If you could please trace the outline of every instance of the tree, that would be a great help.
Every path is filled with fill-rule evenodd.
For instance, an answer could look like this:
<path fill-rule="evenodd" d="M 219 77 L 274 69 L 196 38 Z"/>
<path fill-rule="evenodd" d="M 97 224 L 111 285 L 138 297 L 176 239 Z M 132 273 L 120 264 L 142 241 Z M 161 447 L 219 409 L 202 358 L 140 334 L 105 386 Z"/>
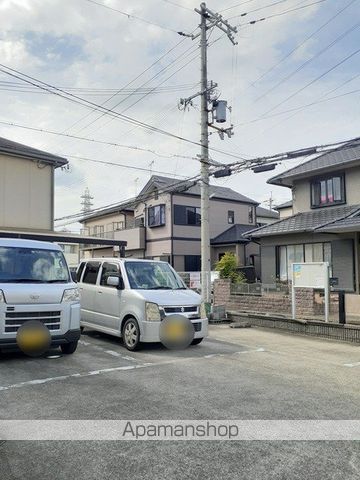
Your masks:
<path fill-rule="evenodd" d="M 238 267 L 237 262 L 237 258 L 235 254 L 231 252 L 226 252 L 222 257 L 217 263 L 214 269 L 219 272 L 220 278 L 225 279 L 230 279 L 234 283 L 245 283 L 246 280 L 244 274 L 237 271 Z"/>

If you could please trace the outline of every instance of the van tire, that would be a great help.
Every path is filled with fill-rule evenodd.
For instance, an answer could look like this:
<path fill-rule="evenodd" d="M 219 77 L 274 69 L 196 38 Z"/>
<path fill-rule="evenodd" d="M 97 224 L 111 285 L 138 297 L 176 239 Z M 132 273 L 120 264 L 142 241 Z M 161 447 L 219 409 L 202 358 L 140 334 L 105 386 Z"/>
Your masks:
<path fill-rule="evenodd" d="M 202 338 L 198 338 L 193 340 L 191 343 L 191 345 L 196 345 L 200 344 L 203 340 L 203 336 Z"/>
<path fill-rule="evenodd" d="M 122 336 L 125 347 L 130 351 L 137 351 L 140 347 L 140 331 L 138 323 L 136 319 L 130 316 L 125 322 L 123 326 L 122 332 Z"/>
<path fill-rule="evenodd" d="M 73 354 L 76 350 L 78 345 L 78 341 L 74 341 L 66 344 L 61 345 L 61 350 L 63 354 Z"/>

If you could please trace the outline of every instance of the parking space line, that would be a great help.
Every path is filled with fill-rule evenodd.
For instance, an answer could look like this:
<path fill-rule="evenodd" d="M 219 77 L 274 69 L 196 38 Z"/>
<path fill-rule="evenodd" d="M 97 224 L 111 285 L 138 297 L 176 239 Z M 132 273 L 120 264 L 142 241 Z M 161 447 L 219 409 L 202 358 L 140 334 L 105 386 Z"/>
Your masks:
<path fill-rule="evenodd" d="M 0 392 L 18 388 L 22 388 L 28 386 L 41 385 L 57 381 L 61 381 L 76 378 L 82 378 L 120 371 L 125 371 L 167 365 L 200 360 L 224 357 L 230 357 L 240 353 L 256 353 L 263 350 L 261 349 L 257 349 L 255 350 L 250 350 L 239 352 L 224 353 L 222 354 L 205 355 L 198 357 L 189 357 L 154 363 L 146 362 L 136 365 L 128 365 L 95 370 L 82 373 L 77 373 L 53 377 L 49 377 L 41 379 L 36 379 L 13 384 L 4 386 L 0 386 Z"/>
<path fill-rule="evenodd" d="M 344 364 L 345 367 L 351 367 L 349 368 L 356 367 L 360 367 L 360 362 L 355 362 L 357 363 L 352 363 Z"/>
<path fill-rule="evenodd" d="M 124 355 L 119 352 L 114 351 L 112 350 L 108 350 L 102 347 L 91 342 L 87 342 L 83 340 L 79 340 L 79 344 L 87 347 L 90 346 L 90 347 L 107 354 L 116 357 L 126 360 L 137 362 L 142 362 L 139 359 L 132 357 L 128 355 Z"/>

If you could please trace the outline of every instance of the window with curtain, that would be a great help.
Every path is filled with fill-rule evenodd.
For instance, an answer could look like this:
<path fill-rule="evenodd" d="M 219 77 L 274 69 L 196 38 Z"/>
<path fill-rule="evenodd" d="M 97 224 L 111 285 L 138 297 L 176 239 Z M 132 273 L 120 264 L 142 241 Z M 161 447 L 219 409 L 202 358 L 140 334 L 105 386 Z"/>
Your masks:
<path fill-rule="evenodd" d="M 314 180 L 311 185 L 311 204 L 313 208 L 345 203 L 345 190 L 344 175 L 337 174 L 331 177 L 319 179 Z"/>

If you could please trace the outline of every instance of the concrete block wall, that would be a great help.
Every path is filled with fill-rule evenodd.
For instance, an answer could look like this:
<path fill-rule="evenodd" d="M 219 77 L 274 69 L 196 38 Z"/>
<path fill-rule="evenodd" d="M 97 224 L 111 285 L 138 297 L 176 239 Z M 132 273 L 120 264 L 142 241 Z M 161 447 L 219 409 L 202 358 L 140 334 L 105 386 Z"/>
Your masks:
<path fill-rule="evenodd" d="M 244 311 L 261 313 L 291 315 L 291 295 L 280 293 L 268 293 L 261 296 L 231 294 L 231 282 L 226 279 L 215 280 L 214 289 L 214 305 L 225 305 L 227 310 L 236 311 Z M 323 299 L 319 294 L 312 289 L 304 289 L 296 289 L 296 300 L 297 316 L 300 318 L 324 316 L 324 306 Z M 330 305 L 330 311 L 336 319 L 338 312 L 338 306 L 337 295 L 332 295 Z"/>

